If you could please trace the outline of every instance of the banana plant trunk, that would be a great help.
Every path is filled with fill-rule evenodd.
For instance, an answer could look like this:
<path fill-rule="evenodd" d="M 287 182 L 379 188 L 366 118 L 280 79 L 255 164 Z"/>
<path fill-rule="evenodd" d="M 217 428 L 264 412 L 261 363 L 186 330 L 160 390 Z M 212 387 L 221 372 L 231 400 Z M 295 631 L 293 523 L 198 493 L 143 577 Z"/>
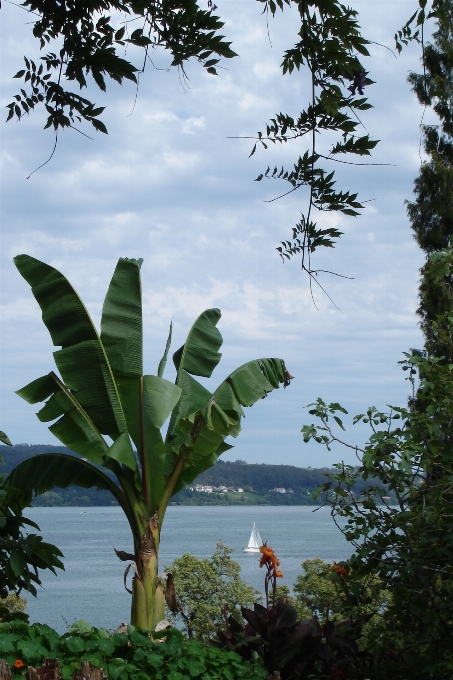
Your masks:
<path fill-rule="evenodd" d="M 136 571 L 132 581 L 131 624 L 150 631 L 164 616 L 163 608 L 164 596 L 161 584 L 157 582 L 158 570 L 158 555 L 160 534 L 158 516 L 157 511 L 149 522 L 137 547 L 136 554 Z"/>

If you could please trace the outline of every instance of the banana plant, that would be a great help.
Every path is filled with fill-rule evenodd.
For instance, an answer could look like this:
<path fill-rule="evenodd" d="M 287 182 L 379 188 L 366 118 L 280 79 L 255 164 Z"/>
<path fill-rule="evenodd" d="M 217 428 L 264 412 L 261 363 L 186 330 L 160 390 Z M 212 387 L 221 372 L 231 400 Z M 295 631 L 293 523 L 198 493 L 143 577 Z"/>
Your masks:
<path fill-rule="evenodd" d="M 103 304 L 100 335 L 81 300 L 67 279 L 56 269 L 27 255 L 18 255 L 13 262 L 29 285 L 42 311 L 43 320 L 57 349 L 53 354 L 59 375 L 53 371 L 17 391 L 30 404 L 45 402 L 37 414 L 40 421 L 51 422 L 50 431 L 77 456 L 63 453 L 37 455 L 19 464 L 10 474 L 8 482 L 32 497 L 55 487 L 81 486 L 109 490 L 122 508 L 130 525 L 135 552 L 116 551 L 120 559 L 133 561 L 131 623 L 149 631 L 163 618 L 163 589 L 158 577 L 158 553 L 163 520 L 170 498 L 194 480 L 200 473 L 214 465 L 221 454 L 232 447 L 224 440 L 229 436 L 238 437 L 244 408 L 251 406 L 281 384 L 287 387 L 291 378 L 282 359 L 260 359 L 248 362 L 236 370 L 212 393 L 192 376 L 210 377 L 221 358 L 219 350 L 223 341 L 217 325 L 222 313 L 217 309 L 207 309 L 195 320 L 184 345 L 172 355 L 177 374 L 175 384 L 163 378 L 171 340 L 171 329 L 156 375 L 143 375 L 141 260 L 119 258 Z M 169 418 L 165 439 L 160 430 Z"/>

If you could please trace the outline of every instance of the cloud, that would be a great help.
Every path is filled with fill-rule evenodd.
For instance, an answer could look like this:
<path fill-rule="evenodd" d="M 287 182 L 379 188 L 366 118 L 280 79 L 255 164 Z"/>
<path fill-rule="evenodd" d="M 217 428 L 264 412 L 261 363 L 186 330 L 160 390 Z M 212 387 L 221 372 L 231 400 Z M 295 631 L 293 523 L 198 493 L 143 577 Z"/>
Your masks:
<path fill-rule="evenodd" d="M 370 137 L 381 140 L 370 161 L 392 165 L 357 167 L 336 164 L 338 186 L 355 190 L 370 203 L 358 219 L 328 213 L 317 216 L 320 225 L 335 226 L 345 233 L 335 249 L 314 254 L 313 266 L 352 278 L 320 273 L 311 286 L 300 270 L 300 259 L 283 264 L 274 248 L 291 236 L 291 229 L 306 206 L 307 194 L 302 190 L 267 204 L 288 189 L 284 182 L 253 180 L 270 165 L 291 167 L 305 142 L 260 149 L 248 159 L 254 140 L 236 137 L 252 137 L 280 110 L 296 116 L 309 99 L 309 85 L 305 72 L 280 76 L 281 54 L 297 40 L 297 22 L 287 8 L 269 23 L 270 42 L 259 3 L 222 3 L 227 33 L 240 57 L 223 63 L 217 78 L 205 73 L 195 62 L 188 66 L 189 83 L 182 85 L 177 73 L 150 68 L 142 77 L 137 99 L 133 84 L 111 85 L 106 95 L 89 90 L 98 105 L 104 105 L 109 136 L 94 134 L 94 142 L 70 130 L 61 135 L 55 157 L 29 180 L 25 178 L 47 158 L 53 146 L 52 132 L 42 130 L 46 112 L 40 111 L 19 123 L 7 123 L 2 152 L 2 244 L 1 301 L 2 307 L 1 426 L 14 441 L 51 442 L 52 438 L 28 405 L 13 395 L 14 390 L 53 368 L 52 347 L 31 292 L 11 263 L 13 255 L 24 251 L 60 268 L 75 286 L 98 325 L 103 301 L 118 256 L 143 257 L 146 369 L 154 372 L 164 347 L 171 318 L 174 323 L 174 350 L 182 344 L 195 317 L 211 305 L 222 309 L 223 358 L 212 379 L 215 385 L 238 365 L 258 356 L 282 356 L 296 378 L 290 388 L 274 393 L 250 410 L 231 458 L 239 457 L 252 462 L 282 462 L 315 466 L 333 463 L 341 454 L 336 450 L 331 454 L 302 445 L 300 429 L 309 417 L 304 407 L 318 396 L 345 404 L 352 414 L 373 403 L 405 402 L 408 390 L 396 363 L 406 349 L 423 345 L 416 318 L 418 270 L 423 260 L 412 239 L 403 201 L 410 197 L 419 162 L 419 127 L 421 112 L 406 82 L 407 71 L 418 68 L 419 49 L 412 45 L 397 59 L 385 48 L 373 44 L 367 66 L 375 83 L 367 92 L 375 108 L 362 116 Z M 19 85 L 9 77 L 21 67 L 22 53 L 33 55 L 36 49 L 20 9 L 6 4 L 2 44 L 2 102 L 7 105 Z M 409 3 L 380 2 L 356 3 L 366 36 L 391 48 L 394 34 L 410 15 Z M 166 66 L 166 55 L 155 54 L 156 67 Z M 356 428 L 360 440 L 366 433 Z M 334 305 L 317 283 L 323 285 Z"/>

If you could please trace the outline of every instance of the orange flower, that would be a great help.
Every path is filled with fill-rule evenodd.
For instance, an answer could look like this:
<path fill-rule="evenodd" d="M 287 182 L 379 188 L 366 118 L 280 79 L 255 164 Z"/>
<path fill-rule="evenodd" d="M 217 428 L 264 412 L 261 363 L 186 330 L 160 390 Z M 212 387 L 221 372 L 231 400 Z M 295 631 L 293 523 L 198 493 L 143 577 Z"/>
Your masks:
<path fill-rule="evenodd" d="M 262 554 L 260 561 L 260 567 L 261 567 L 267 564 L 271 565 L 275 567 L 279 566 L 280 562 L 276 556 L 273 549 L 264 544 L 259 549 Z"/>
<path fill-rule="evenodd" d="M 281 578 L 285 575 L 278 569 L 276 569 L 275 571 L 275 575 L 277 578 Z"/>
<path fill-rule="evenodd" d="M 338 564 L 334 564 L 331 568 L 336 574 L 342 577 L 347 578 L 348 578 L 349 574 L 346 568 Z"/>
<path fill-rule="evenodd" d="M 22 668 L 24 665 L 23 661 L 21 659 L 17 659 L 15 662 L 13 667 L 16 668 Z"/>
<path fill-rule="evenodd" d="M 265 544 L 263 544 L 259 549 L 259 550 L 264 556 L 269 557 L 273 556 L 275 554 L 274 553 L 273 549 L 269 547 Z"/>

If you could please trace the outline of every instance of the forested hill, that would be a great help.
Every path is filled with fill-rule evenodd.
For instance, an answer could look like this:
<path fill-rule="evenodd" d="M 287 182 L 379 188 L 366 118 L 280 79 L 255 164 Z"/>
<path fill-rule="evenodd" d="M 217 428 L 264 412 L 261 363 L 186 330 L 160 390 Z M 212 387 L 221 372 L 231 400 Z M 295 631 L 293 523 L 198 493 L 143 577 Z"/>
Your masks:
<path fill-rule="evenodd" d="M 288 465 L 248 464 L 242 461 L 226 462 L 219 460 L 216 465 L 200 475 L 196 481 L 202 485 L 223 486 L 231 487 L 252 488 L 256 493 L 263 495 L 275 488 L 290 488 L 295 491 L 301 488 L 311 490 L 315 489 L 326 481 L 325 474 L 331 471 L 327 469 L 300 468 Z"/>
<path fill-rule="evenodd" d="M 194 505 L 217 504 L 270 504 L 287 505 L 314 504 L 313 491 L 326 481 L 326 476 L 331 470 L 321 469 L 301 468 L 285 465 L 249 464 L 242 461 L 226 462 L 219 460 L 214 467 L 200 475 L 191 486 L 216 487 L 209 493 L 187 489 L 182 491 L 173 499 L 173 503 Z M 100 506 L 117 505 L 109 492 L 92 489 L 83 489 L 75 486 L 67 489 L 56 489 L 40 496 L 34 501 L 34 505 L 55 506 Z M 62 446 L 19 444 L 12 447 L 0 446 L 0 455 L 5 463 L 0 466 L 0 472 L 8 473 L 20 462 L 36 454 L 61 452 L 71 454 L 70 450 Z M 220 487 L 227 487 L 228 491 L 218 492 Z M 275 489 L 284 489 L 286 493 L 272 491 Z"/>

